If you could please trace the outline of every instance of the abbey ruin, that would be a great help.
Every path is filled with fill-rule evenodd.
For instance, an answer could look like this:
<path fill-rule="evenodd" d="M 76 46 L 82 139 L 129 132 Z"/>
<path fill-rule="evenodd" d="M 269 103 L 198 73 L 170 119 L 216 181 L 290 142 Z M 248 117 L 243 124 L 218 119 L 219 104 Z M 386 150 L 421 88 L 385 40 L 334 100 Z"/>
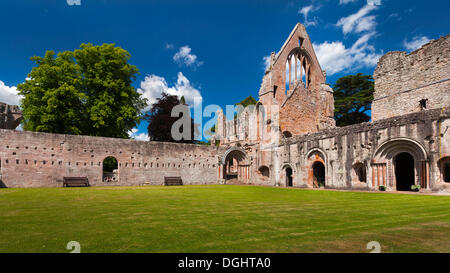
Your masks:
<path fill-rule="evenodd" d="M 185 184 L 213 184 L 236 183 L 285 187 L 369 190 L 377 191 L 384 185 L 388 191 L 409 190 L 412 185 L 420 185 L 422 191 L 450 191 L 450 35 L 435 40 L 408 54 L 404 52 L 389 52 L 380 59 L 374 73 L 375 89 L 371 122 L 342 127 L 335 126 L 333 90 L 326 82 L 326 74 L 321 67 L 304 26 L 297 24 L 278 53 L 272 53 L 269 66 L 264 75 L 259 93 L 259 100 L 255 107 L 246 109 L 235 118 L 228 119 L 219 111 L 215 134 L 211 146 L 171 143 L 152 142 L 96 137 L 52 134 L 11 130 L 18 126 L 21 120 L 18 108 L 0 104 L 0 142 L 0 187 L 61 187 L 64 176 L 86 176 L 92 186 L 121 185 L 162 185 L 165 176 L 181 176 Z M 103 172 L 103 162 L 106 157 L 116 157 L 118 166 L 111 178 Z"/>

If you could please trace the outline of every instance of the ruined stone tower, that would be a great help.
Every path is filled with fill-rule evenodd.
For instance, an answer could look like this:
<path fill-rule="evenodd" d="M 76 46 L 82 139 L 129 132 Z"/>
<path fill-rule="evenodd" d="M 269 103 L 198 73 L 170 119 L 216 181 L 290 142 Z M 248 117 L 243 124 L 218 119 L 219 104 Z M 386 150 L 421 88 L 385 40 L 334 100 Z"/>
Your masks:
<path fill-rule="evenodd" d="M 19 108 L 18 106 L 13 105 L 9 105 L 5 103 L 0 102 L 0 129 L 15 129 L 19 125 L 23 118 L 22 113 Z"/>
<path fill-rule="evenodd" d="M 222 112 L 218 113 L 217 137 L 221 140 L 220 144 L 230 144 L 239 142 L 243 145 L 263 142 L 274 143 L 274 135 L 279 135 L 276 139 L 287 138 L 298 135 L 317 132 L 321 130 L 335 127 L 333 89 L 326 84 L 326 73 L 321 68 L 308 35 L 304 26 L 298 22 L 278 53 L 273 52 L 270 57 L 270 62 L 264 74 L 259 92 L 259 100 L 254 110 L 245 113 L 233 120 L 227 120 Z"/>
<path fill-rule="evenodd" d="M 375 85 L 375 90 L 372 108 L 372 120 L 378 120 L 430 109 L 437 109 L 450 105 L 450 34 L 437 40 L 433 41 L 410 53 L 397 51 L 389 52 L 380 59 L 377 67 L 374 73 Z"/>
<path fill-rule="evenodd" d="M 334 106 L 333 91 L 326 83 L 326 73 L 321 68 L 315 53 L 310 39 L 303 24 L 298 23 L 294 28 L 289 36 L 277 54 L 272 53 L 269 66 L 265 73 L 259 93 L 260 101 L 263 105 L 278 105 L 280 110 L 280 129 L 284 137 L 316 132 L 322 129 L 336 126 L 333 118 Z"/>

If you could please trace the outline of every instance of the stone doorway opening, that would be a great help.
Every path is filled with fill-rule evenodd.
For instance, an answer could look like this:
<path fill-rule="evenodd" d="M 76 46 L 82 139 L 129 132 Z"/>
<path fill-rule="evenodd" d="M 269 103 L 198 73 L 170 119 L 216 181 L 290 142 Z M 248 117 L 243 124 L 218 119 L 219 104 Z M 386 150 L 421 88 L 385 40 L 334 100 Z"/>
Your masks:
<path fill-rule="evenodd" d="M 118 168 L 118 162 L 116 158 L 111 156 L 107 157 L 103 160 L 103 166 L 102 181 L 107 183 L 112 182 L 117 182 L 119 181 Z"/>
<path fill-rule="evenodd" d="M 325 187 L 325 167 L 323 163 L 318 161 L 314 163 L 312 167 L 313 169 L 313 184 L 315 188 L 318 188 Z"/>
<path fill-rule="evenodd" d="M 411 186 L 415 184 L 414 178 L 415 176 L 415 164 L 414 159 L 412 155 L 406 152 L 403 152 L 395 156 L 394 161 L 395 168 L 396 186 L 397 191 L 411 191 Z"/>
<path fill-rule="evenodd" d="M 244 184 L 248 182 L 250 175 L 249 170 L 249 166 L 248 161 L 246 155 L 243 151 L 237 150 L 233 150 L 227 154 L 225 158 L 224 173 L 224 178 L 227 184 L 231 184 L 235 183 L 237 184 L 244 183 Z"/>
<path fill-rule="evenodd" d="M 286 173 L 286 183 L 287 187 L 292 187 L 293 185 L 293 179 L 292 174 L 293 172 L 291 167 L 287 167 L 285 171 Z"/>

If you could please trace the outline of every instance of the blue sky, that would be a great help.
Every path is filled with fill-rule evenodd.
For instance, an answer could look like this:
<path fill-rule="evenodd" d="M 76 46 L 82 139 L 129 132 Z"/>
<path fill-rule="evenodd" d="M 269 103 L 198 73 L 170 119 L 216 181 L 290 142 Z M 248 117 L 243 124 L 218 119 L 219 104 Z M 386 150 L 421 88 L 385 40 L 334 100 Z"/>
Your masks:
<path fill-rule="evenodd" d="M 265 58 L 273 51 L 278 51 L 297 22 L 305 24 L 322 66 L 327 72 L 327 82 L 333 84 L 339 77 L 360 72 L 371 75 L 379 57 L 392 50 L 410 51 L 429 41 L 450 33 L 450 2 L 433 0 L 424 1 L 398 0 L 382 0 L 371 5 L 365 0 L 282 1 L 278 0 L 202 1 L 82 0 L 4 0 L 0 2 L 1 13 L 0 22 L 0 101 L 11 103 L 18 102 L 16 85 L 23 82 L 33 65 L 29 58 L 34 55 L 43 56 L 46 50 L 62 51 L 78 49 L 80 44 L 89 42 L 94 44 L 113 43 L 129 51 L 132 56 L 130 62 L 138 67 L 141 73 L 133 85 L 149 99 L 153 101 L 160 91 L 185 95 L 191 103 L 194 97 L 201 97 L 204 105 L 217 104 L 223 107 L 240 101 L 249 95 L 257 96 L 265 67 Z M 133 136 L 139 139 L 145 138 L 146 126 L 143 122 Z"/>

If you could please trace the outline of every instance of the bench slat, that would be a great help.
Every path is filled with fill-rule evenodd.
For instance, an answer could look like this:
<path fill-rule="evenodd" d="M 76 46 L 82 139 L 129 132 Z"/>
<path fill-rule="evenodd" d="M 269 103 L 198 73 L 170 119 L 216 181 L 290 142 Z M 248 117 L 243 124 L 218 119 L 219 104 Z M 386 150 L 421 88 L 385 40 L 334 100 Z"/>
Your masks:
<path fill-rule="evenodd" d="M 63 187 L 74 186 L 81 186 L 90 187 L 89 182 L 87 177 L 63 177 Z"/>
<path fill-rule="evenodd" d="M 167 186 L 172 186 L 183 185 L 183 183 L 181 177 L 164 177 L 164 184 Z"/>

